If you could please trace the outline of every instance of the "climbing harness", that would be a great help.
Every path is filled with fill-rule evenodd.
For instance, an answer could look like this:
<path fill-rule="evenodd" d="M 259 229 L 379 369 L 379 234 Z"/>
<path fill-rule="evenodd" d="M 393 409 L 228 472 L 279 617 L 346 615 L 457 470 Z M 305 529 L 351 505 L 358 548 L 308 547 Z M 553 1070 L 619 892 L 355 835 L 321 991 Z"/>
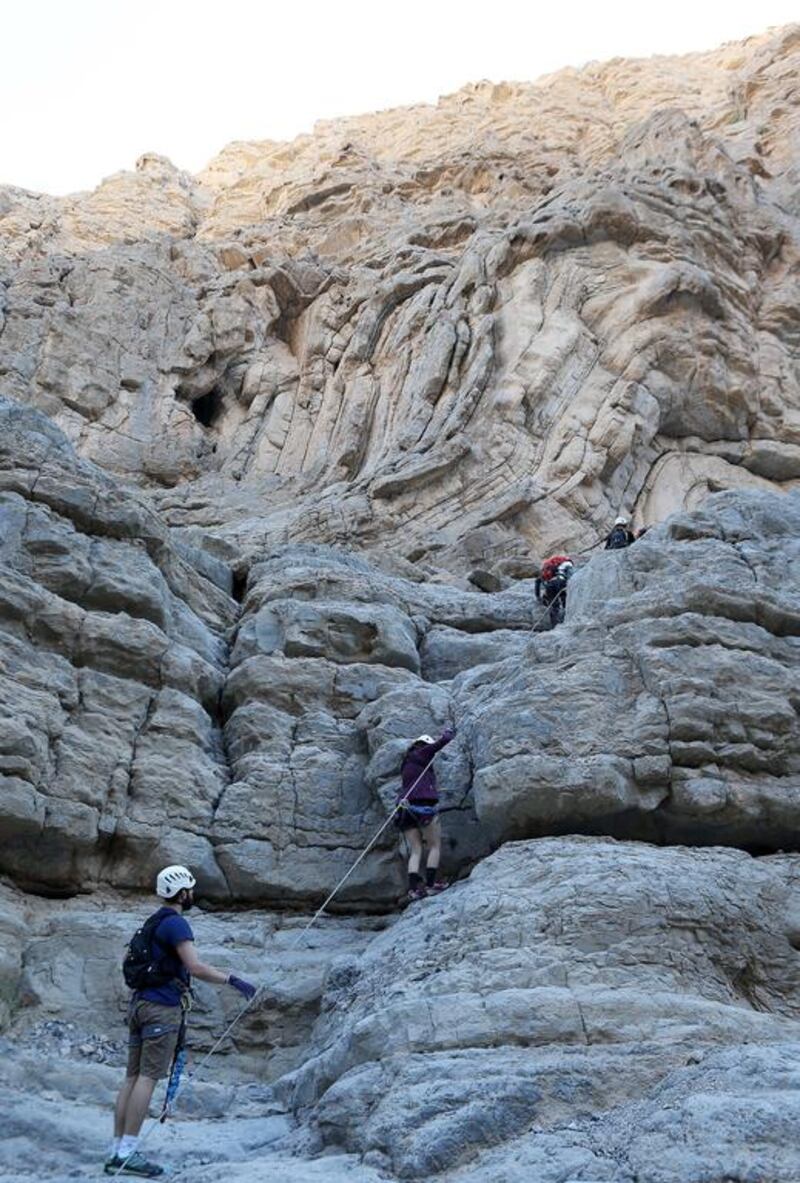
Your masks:
<path fill-rule="evenodd" d="M 394 807 L 358 857 L 338 882 L 299 933 L 289 949 L 297 947 L 382 835 L 392 822 L 398 810 L 405 805 L 414 789 L 431 766 L 437 753 L 435 752 L 412 785 Z M 170 1095 L 177 1059 L 173 1064 L 167 1088 L 167 1093 L 161 1115 L 151 1120 L 150 1124 L 137 1141 L 137 1146 L 112 1173 L 115 1178 L 122 1173 L 130 1158 L 137 1153 L 158 1126 L 166 1120 L 170 1107 L 174 1110 L 179 1093 L 182 1069 L 178 1072 Z M 226 1039 L 258 999 L 264 990 L 262 985 L 239 1011 L 193 1070 L 184 1075 L 184 1088 L 190 1086 Z"/>
<path fill-rule="evenodd" d="M 425 827 L 433 821 L 440 811 L 438 805 L 429 805 L 413 804 L 410 802 L 404 802 L 400 804 L 399 809 L 413 815 L 414 820 L 418 823 L 419 827 Z M 399 818 L 399 810 L 395 813 Z"/>

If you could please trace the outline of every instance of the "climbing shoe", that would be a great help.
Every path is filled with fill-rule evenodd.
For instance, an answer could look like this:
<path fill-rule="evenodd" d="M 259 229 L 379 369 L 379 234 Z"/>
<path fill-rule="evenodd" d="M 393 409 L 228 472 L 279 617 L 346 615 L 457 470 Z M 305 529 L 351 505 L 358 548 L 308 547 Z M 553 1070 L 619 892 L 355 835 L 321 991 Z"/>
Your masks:
<path fill-rule="evenodd" d="M 118 1160 L 118 1170 L 121 1166 L 121 1173 L 150 1178 L 161 1177 L 164 1173 L 164 1169 L 146 1158 L 139 1151 L 135 1151 L 126 1161 Z"/>
<path fill-rule="evenodd" d="M 408 895 L 409 902 L 424 899 L 427 894 L 427 888 L 421 884 L 415 886 L 409 890 Z"/>
<path fill-rule="evenodd" d="M 427 886 L 427 894 L 438 894 L 447 889 L 450 884 L 444 880 L 435 880 L 433 883 Z"/>
<path fill-rule="evenodd" d="M 111 1155 L 106 1161 L 104 1165 L 104 1174 L 111 1175 L 116 1173 L 122 1165 L 123 1160 L 115 1155 Z"/>

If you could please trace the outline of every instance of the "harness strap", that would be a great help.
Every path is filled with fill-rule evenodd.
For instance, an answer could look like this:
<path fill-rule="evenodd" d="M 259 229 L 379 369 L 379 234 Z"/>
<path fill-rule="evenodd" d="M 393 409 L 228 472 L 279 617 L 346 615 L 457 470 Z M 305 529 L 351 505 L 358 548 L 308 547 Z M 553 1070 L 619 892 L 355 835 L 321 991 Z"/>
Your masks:
<path fill-rule="evenodd" d="M 176 1050 L 172 1063 L 161 1113 L 159 1119 L 160 1123 L 164 1123 L 170 1114 L 170 1110 L 179 1089 L 182 1074 L 186 1064 L 187 1053 L 179 1038 L 179 1045 Z"/>
<path fill-rule="evenodd" d="M 435 815 L 440 811 L 438 806 L 417 805 L 407 802 L 402 802 L 400 807 L 420 816 L 427 816 L 431 817 Z"/>

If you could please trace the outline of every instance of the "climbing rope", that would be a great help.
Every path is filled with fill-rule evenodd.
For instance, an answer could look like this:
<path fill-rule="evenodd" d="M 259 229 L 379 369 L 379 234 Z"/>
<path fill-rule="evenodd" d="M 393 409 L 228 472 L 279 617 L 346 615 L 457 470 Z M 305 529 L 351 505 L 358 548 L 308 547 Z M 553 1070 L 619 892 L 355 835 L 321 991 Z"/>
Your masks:
<path fill-rule="evenodd" d="M 350 867 L 335 886 L 289 946 L 290 950 L 297 947 L 388 827 L 399 809 L 404 805 L 419 782 L 431 766 L 435 757 L 435 752 L 409 789 L 395 804 L 388 816 Z M 260 986 L 229 1023 L 220 1036 L 191 1072 L 186 1074 L 183 1081 L 183 1088 L 189 1087 L 242 1019 L 260 998 L 266 987 Z M 114 1177 L 122 1173 L 128 1162 L 169 1114 L 169 1103 L 175 1108 L 180 1092 L 180 1084 L 176 1084 L 171 1101 L 165 1101 L 161 1117 L 151 1119 L 145 1131 L 138 1139 L 137 1146 L 113 1172 Z"/>
<path fill-rule="evenodd" d="M 601 537 L 595 542 L 584 548 L 573 553 L 577 556 L 583 555 L 591 552 L 601 546 L 606 541 L 606 537 Z"/>

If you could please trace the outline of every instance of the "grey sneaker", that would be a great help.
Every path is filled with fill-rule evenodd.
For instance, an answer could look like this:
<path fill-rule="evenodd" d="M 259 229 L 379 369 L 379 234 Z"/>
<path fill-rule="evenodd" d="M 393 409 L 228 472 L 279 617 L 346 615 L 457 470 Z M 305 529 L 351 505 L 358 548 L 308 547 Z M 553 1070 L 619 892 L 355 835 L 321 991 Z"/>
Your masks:
<path fill-rule="evenodd" d="M 164 1168 L 147 1159 L 139 1151 L 135 1151 L 127 1160 L 119 1160 L 118 1170 L 123 1174 L 130 1174 L 148 1178 L 161 1177 L 164 1173 Z"/>

